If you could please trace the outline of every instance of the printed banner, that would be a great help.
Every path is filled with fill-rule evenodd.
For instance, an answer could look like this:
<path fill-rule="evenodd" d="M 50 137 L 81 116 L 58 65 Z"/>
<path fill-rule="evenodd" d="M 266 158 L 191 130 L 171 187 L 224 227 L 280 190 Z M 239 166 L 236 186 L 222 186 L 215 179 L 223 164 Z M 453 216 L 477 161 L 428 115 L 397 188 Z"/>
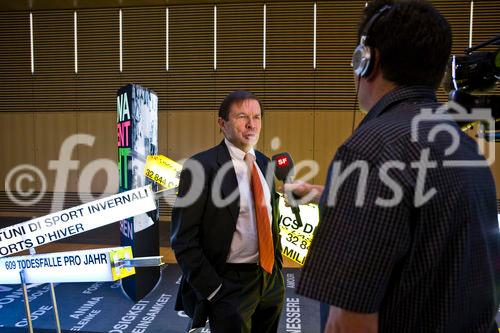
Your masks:
<path fill-rule="evenodd" d="M 283 194 L 280 193 L 279 205 L 280 213 L 280 219 L 279 224 L 280 228 L 281 242 L 283 249 L 283 255 L 302 265 L 303 265 L 309 249 L 314 233 L 319 221 L 319 212 L 318 205 L 314 204 L 300 205 L 300 215 L 303 225 L 299 227 L 294 214 L 291 209 L 291 207 L 286 206 Z"/>
<path fill-rule="evenodd" d="M 0 284 L 21 284 L 20 271 L 25 270 L 25 283 L 47 283 L 51 282 L 55 283 L 72 282 L 92 282 L 115 281 L 135 273 L 134 268 L 125 268 L 115 267 L 115 263 L 119 260 L 132 258 L 132 249 L 129 247 L 116 247 L 110 248 L 74 251 L 22 256 L 17 256 L 0 259 Z"/>
<path fill-rule="evenodd" d="M 182 165 L 171 159 L 165 156 L 161 155 L 151 155 L 147 157 L 146 165 L 144 171 L 146 177 L 159 184 L 166 189 L 172 189 L 178 187 L 180 174 L 182 170 Z"/>
<path fill-rule="evenodd" d="M 134 189 L 78 206 L 37 218 L 21 223 L 1 229 L 0 230 L 0 257 L 7 256 L 30 248 L 49 243 L 94 229 L 108 224 L 156 209 L 156 203 L 154 195 L 148 185 L 140 188 Z"/>

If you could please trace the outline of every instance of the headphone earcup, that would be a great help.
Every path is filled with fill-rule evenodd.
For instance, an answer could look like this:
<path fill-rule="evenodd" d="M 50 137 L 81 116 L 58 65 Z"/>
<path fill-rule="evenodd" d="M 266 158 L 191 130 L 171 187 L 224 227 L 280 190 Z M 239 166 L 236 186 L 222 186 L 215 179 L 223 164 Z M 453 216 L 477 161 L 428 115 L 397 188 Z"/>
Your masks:
<path fill-rule="evenodd" d="M 371 58 L 372 56 L 372 50 L 370 47 L 360 44 L 356 48 L 353 54 L 351 64 L 353 68 L 355 74 L 359 77 L 364 77 L 368 76 L 373 66 L 372 64 L 373 62 Z"/>
<path fill-rule="evenodd" d="M 367 39 L 371 28 L 380 16 L 386 11 L 390 10 L 393 7 L 390 5 L 385 5 L 376 12 L 370 19 L 366 24 L 360 38 L 360 42 L 353 53 L 351 65 L 355 73 L 359 77 L 365 77 L 369 76 L 374 67 L 375 59 L 375 50 L 370 47 L 365 45 Z"/>

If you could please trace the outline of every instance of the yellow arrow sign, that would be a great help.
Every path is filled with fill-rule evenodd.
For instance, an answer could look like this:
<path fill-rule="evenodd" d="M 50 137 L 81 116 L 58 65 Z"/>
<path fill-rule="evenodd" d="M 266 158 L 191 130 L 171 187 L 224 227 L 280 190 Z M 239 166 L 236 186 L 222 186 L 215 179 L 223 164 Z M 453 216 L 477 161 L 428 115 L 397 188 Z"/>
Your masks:
<path fill-rule="evenodd" d="M 135 274 L 135 267 L 121 267 L 116 264 L 117 261 L 125 259 L 132 259 L 133 257 L 132 248 L 129 246 L 126 247 L 122 247 L 112 251 L 111 250 L 109 255 L 111 263 L 112 271 L 112 277 L 114 281 L 130 276 Z"/>
<path fill-rule="evenodd" d="M 159 184 L 166 189 L 172 189 L 178 187 L 180 173 L 182 169 L 182 165 L 171 159 L 165 156 L 161 155 L 151 155 L 147 157 L 146 164 L 144 171 L 146 177 Z"/>

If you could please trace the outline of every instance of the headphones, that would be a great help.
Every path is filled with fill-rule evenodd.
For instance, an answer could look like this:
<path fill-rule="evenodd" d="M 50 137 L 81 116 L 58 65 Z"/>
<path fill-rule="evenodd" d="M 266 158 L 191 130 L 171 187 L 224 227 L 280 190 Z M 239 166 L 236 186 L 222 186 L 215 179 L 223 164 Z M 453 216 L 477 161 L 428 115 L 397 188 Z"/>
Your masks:
<path fill-rule="evenodd" d="M 352 58 L 351 65 L 353 69 L 355 74 L 359 77 L 367 77 L 370 73 L 374 65 L 374 61 L 375 53 L 370 46 L 365 45 L 366 39 L 368 38 L 368 34 L 372 26 L 383 13 L 391 9 L 391 5 L 385 5 L 374 15 L 373 15 L 366 25 L 362 32 L 359 45 L 355 49 Z"/>

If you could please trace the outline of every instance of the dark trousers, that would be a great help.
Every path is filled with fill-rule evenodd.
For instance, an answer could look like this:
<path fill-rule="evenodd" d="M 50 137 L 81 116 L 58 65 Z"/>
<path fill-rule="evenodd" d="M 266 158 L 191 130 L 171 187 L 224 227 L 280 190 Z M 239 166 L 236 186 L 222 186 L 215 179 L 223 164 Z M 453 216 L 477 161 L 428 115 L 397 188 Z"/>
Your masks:
<path fill-rule="evenodd" d="M 225 272 L 222 276 L 223 282 L 222 287 L 208 306 L 208 314 L 211 333 L 276 333 L 284 299 L 284 282 L 282 272 L 275 268 L 272 274 L 268 274 L 255 264 L 227 264 Z"/>

